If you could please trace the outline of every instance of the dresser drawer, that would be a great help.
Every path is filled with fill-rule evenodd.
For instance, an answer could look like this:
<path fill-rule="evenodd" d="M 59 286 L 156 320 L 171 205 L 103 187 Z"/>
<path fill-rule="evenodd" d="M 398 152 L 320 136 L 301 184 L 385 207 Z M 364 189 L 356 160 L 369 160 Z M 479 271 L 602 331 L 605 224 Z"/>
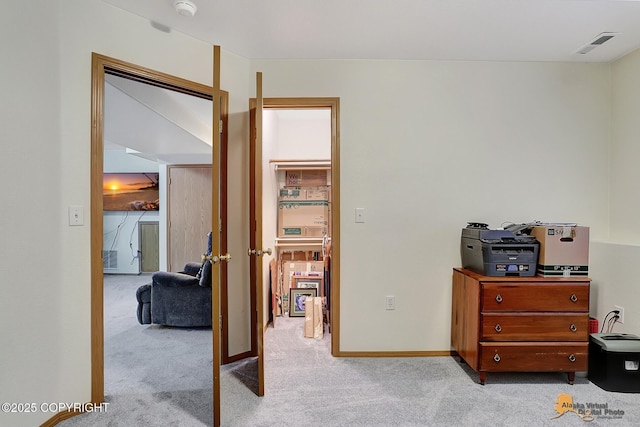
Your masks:
<path fill-rule="evenodd" d="M 493 312 L 481 314 L 481 340 L 486 341 L 588 341 L 588 315 L 584 314 L 550 313 L 507 313 Z"/>
<path fill-rule="evenodd" d="M 486 283 L 482 284 L 481 311 L 554 311 L 577 312 L 589 312 L 589 282 L 583 282 L 563 284 L 556 282 L 547 283 L 525 282 L 512 283 L 506 282 L 498 283 Z"/>
<path fill-rule="evenodd" d="M 479 370 L 488 372 L 509 371 L 532 372 L 555 371 L 567 372 L 586 371 L 588 364 L 588 343 L 557 342 L 553 343 L 508 343 L 480 342 Z"/>

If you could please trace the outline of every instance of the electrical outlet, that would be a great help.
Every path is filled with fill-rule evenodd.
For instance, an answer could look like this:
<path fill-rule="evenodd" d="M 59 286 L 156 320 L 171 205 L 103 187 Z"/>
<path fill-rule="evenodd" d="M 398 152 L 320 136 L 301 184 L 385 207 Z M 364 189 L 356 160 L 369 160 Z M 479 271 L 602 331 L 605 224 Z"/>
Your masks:
<path fill-rule="evenodd" d="M 615 305 L 614 308 L 614 310 L 619 310 L 619 315 L 618 313 L 619 318 L 617 320 L 618 323 L 624 324 L 624 307 L 619 306 Z"/>
<path fill-rule="evenodd" d="M 386 310 L 394 310 L 395 308 L 395 297 L 393 296 L 386 296 Z"/>

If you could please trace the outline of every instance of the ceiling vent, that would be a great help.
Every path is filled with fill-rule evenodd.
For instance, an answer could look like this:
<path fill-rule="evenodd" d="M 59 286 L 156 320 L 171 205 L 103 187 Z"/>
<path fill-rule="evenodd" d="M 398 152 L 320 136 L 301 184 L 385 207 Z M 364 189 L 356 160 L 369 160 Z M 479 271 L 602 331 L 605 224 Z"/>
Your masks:
<path fill-rule="evenodd" d="M 620 33 L 610 32 L 603 32 L 594 39 L 589 43 L 585 45 L 576 51 L 576 53 L 581 54 L 586 54 L 592 50 L 608 41 Z"/>
<path fill-rule="evenodd" d="M 174 0 L 174 5 L 176 12 L 183 16 L 189 17 L 193 17 L 197 11 L 197 6 L 193 2 L 186 0 Z"/>

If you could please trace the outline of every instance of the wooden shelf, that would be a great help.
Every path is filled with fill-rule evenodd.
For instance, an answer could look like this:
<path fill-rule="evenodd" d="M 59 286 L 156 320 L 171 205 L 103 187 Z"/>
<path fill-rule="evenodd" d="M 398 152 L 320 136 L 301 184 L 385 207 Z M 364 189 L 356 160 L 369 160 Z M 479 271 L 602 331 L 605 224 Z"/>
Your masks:
<path fill-rule="evenodd" d="M 331 170 L 331 160 L 324 159 L 322 160 L 270 160 L 270 162 L 274 167 L 276 171 L 299 170 Z"/>
<path fill-rule="evenodd" d="M 275 241 L 276 250 L 280 252 L 292 251 L 299 250 L 315 250 L 322 249 L 323 237 L 297 237 L 287 238 L 277 237 Z"/>

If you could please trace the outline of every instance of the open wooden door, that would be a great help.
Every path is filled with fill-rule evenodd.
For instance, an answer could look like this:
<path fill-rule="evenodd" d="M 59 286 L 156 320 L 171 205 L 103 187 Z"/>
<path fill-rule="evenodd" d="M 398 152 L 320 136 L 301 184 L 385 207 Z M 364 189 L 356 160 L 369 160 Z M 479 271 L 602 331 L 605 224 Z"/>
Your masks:
<path fill-rule="evenodd" d="M 255 128 L 250 129 L 250 165 L 249 169 L 250 193 L 250 222 L 249 226 L 250 234 L 250 246 L 248 254 L 252 258 L 250 275 L 251 285 L 255 295 L 255 320 L 251 318 L 256 326 L 255 336 L 252 337 L 256 350 L 258 370 L 258 396 L 264 396 L 264 352 L 263 348 L 264 328 L 264 295 L 263 272 L 263 253 L 272 253 L 270 248 L 262 249 L 262 125 L 263 107 L 262 84 L 262 72 L 257 72 L 256 77 L 256 97 L 255 104 L 250 105 L 250 112 L 256 119 L 249 121 L 255 123 Z"/>
<path fill-rule="evenodd" d="M 212 201 L 212 253 L 209 258 L 212 263 L 212 312 L 213 358 L 213 413 L 214 427 L 221 426 L 220 366 L 221 362 L 221 292 L 220 280 L 221 274 L 220 263 L 230 261 L 230 254 L 221 255 L 220 180 L 222 147 L 221 140 L 221 100 L 220 77 L 220 46 L 214 46 L 213 83 L 213 115 L 212 138 L 212 177 L 211 181 Z"/>

